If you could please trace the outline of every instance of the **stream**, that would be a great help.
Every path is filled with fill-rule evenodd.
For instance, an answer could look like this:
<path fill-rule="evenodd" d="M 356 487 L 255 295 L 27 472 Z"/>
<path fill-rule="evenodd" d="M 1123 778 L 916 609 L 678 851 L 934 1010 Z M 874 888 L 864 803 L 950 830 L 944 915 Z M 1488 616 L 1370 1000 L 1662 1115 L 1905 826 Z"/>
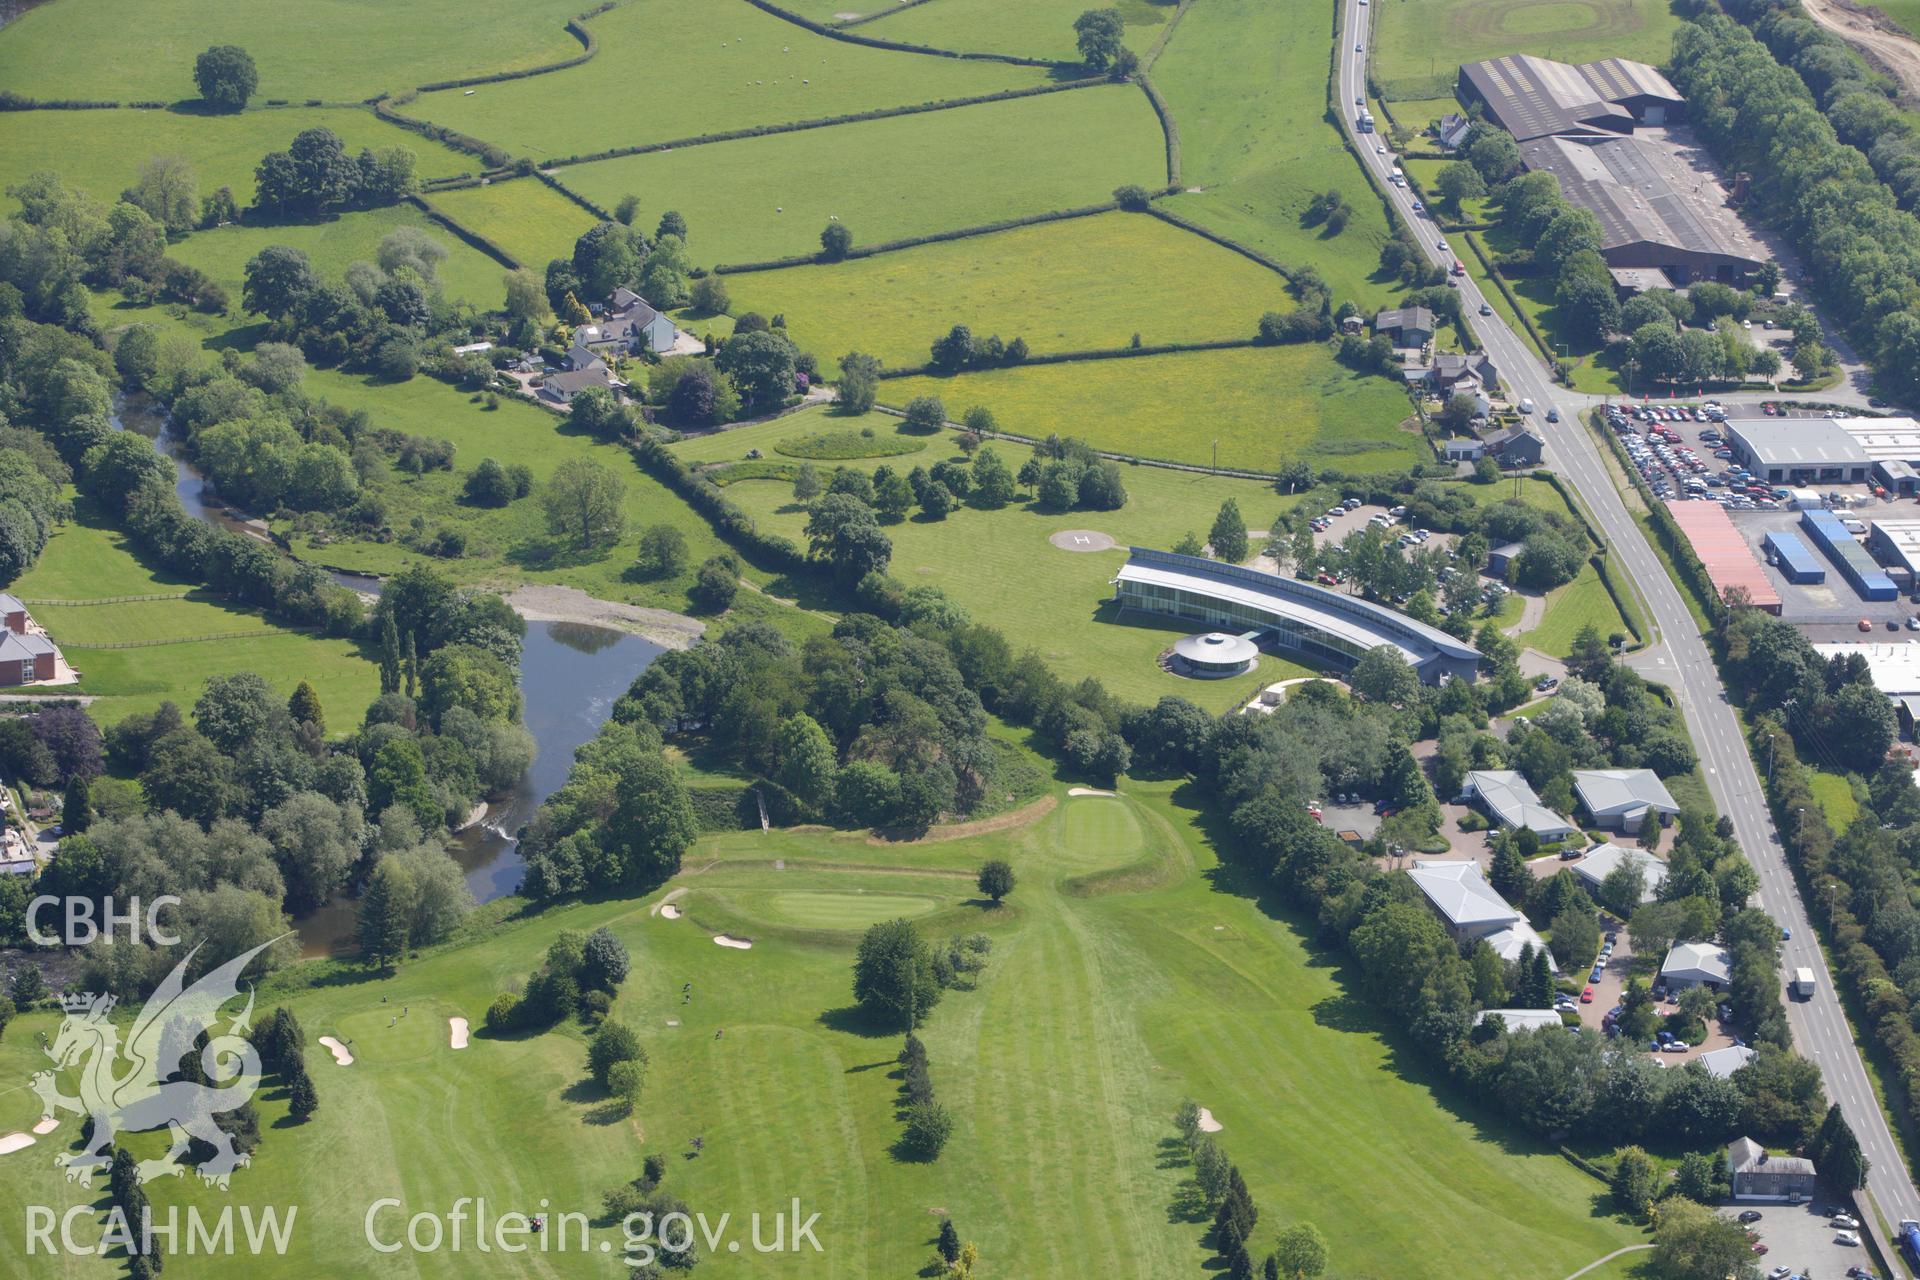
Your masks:
<path fill-rule="evenodd" d="M 489 802 L 484 818 L 454 835 L 448 849 L 462 867 L 477 902 L 485 903 L 517 891 L 523 871 L 515 836 L 546 798 L 564 783 L 576 749 L 594 735 L 609 716 L 614 702 L 663 650 L 660 646 L 623 631 L 568 622 L 533 622 L 527 628 L 520 671 L 524 724 L 536 741 L 536 760 L 507 795 Z M 185 455 L 184 443 L 171 431 L 166 412 L 142 396 L 115 395 L 113 425 L 145 436 L 176 470 L 176 492 L 189 514 L 221 527 L 256 537 L 259 531 L 231 512 Z M 304 956 L 322 956 L 351 949 L 357 905 L 352 898 L 339 898 L 295 921 Z M 381 585 L 376 577 L 330 570 L 332 580 L 357 591 L 376 595 Z"/>

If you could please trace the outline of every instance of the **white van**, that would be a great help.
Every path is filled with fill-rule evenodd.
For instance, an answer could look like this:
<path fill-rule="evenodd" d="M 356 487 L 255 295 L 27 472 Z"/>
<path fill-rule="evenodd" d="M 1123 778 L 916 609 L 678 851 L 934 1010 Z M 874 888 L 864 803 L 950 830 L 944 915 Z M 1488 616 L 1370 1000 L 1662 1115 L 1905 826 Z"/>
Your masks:
<path fill-rule="evenodd" d="M 1530 398 L 1524 398 L 1520 401 L 1519 408 L 1519 412 L 1524 415 L 1531 415 L 1534 411 L 1534 405 Z"/>

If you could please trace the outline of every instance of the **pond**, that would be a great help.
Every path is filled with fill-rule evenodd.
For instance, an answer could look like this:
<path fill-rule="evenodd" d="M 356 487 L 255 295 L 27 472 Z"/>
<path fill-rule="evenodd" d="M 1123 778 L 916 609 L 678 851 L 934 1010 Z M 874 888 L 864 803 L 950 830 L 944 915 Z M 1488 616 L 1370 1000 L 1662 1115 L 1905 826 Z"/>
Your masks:
<path fill-rule="evenodd" d="M 476 900 L 484 903 L 516 892 L 524 870 L 515 837 L 542 802 L 564 783 L 576 749 L 595 735 L 610 715 L 614 703 L 663 649 L 638 636 L 608 628 L 561 622 L 529 623 L 522 656 L 520 682 L 524 706 L 523 721 L 538 746 L 535 762 L 507 795 L 489 803 L 485 818 L 455 835 L 449 850 L 460 863 Z M 304 956 L 321 956 L 351 950 L 357 903 L 343 897 L 296 921 Z"/>
<path fill-rule="evenodd" d="M 477 901 L 484 903 L 516 892 L 523 872 L 515 837 L 544 799 L 564 783 L 576 749 L 595 734 L 609 716 L 614 702 L 663 650 L 639 636 L 604 627 L 562 622 L 529 623 L 520 671 L 524 724 L 536 740 L 536 761 L 508 794 L 489 803 L 484 818 L 454 835 L 450 851 L 466 872 L 466 880 Z M 186 510 L 197 518 L 245 534 L 254 533 L 226 507 L 185 455 L 184 444 L 171 430 L 167 412 L 143 395 L 115 395 L 113 426 L 146 436 L 175 469 L 177 494 Z M 342 897 L 295 921 L 305 957 L 351 950 L 357 904 Z M 340 584 L 372 595 L 380 591 L 378 579 L 335 571 L 331 576 Z"/>

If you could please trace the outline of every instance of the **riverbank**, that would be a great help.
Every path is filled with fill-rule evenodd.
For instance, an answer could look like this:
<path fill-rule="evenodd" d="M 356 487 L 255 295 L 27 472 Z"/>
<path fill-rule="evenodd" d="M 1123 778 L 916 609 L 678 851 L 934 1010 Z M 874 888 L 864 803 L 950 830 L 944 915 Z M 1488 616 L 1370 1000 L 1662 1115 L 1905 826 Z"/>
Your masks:
<path fill-rule="evenodd" d="M 576 588 L 546 584 L 524 584 L 505 594 L 506 601 L 524 619 L 531 622 L 560 622 L 607 628 L 634 634 L 666 649 L 688 649 L 706 632 L 706 622 L 671 611 L 604 600 Z"/>

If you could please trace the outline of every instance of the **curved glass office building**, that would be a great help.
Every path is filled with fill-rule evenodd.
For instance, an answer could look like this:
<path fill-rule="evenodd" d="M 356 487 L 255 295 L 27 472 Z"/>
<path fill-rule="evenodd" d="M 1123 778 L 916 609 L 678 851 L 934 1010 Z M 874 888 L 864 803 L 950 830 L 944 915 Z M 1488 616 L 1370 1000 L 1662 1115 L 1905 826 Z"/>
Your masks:
<path fill-rule="evenodd" d="M 1392 609 L 1310 583 L 1196 557 L 1142 548 L 1130 548 L 1129 558 L 1114 581 L 1118 607 L 1202 624 L 1230 633 L 1257 632 L 1261 644 L 1297 653 L 1313 663 L 1347 671 L 1365 652 L 1384 644 L 1396 647 L 1425 682 L 1438 683 L 1448 675 L 1473 680 L 1481 657 L 1476 649 L 1441 630 L 1416 621 Z"/>

